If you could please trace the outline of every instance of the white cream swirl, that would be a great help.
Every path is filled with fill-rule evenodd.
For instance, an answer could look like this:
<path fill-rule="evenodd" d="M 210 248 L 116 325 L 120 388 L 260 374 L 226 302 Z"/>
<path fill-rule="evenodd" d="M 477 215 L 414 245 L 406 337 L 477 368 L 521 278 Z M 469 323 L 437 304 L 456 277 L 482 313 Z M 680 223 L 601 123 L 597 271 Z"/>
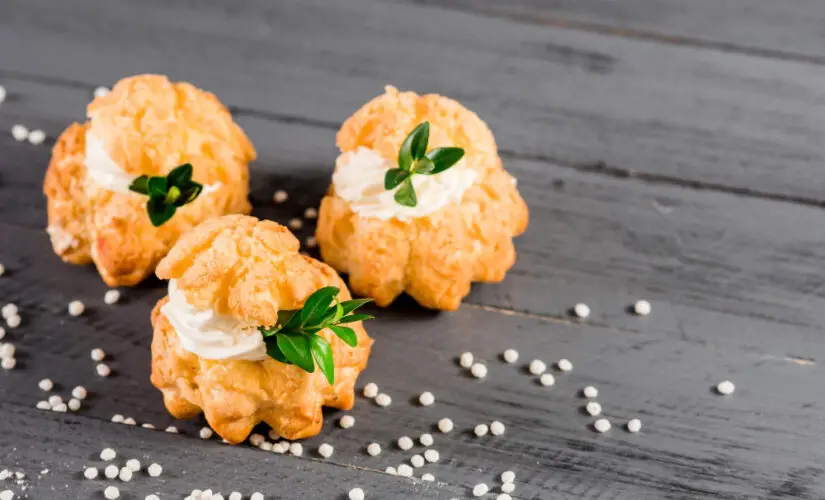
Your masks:
<path fill-rule="evenodd" d="M 177 287 L 175 280 L 170 280 L 168 287 L 169 301 L 161 307 L 161 311 L 166 317 L 177 333 L 181 346 L 185 349 L 204 359 L 223 360 L 241 360 L 258 361 L 268 358 L 262 334 L 255 328 L 227 315 L 221 315 L 212 310 L 198 310 L 188 303 L 185 296 Z"/>
<path fill-rule="evenodd" d="M 103 142 L 87 129 L 86 138 L 85 165 L 88 179 L 108 190 L 127 193 L 133 178 L 129 175 L 116 163 L 112 159 L 106 151 Z"/>
<path fill-rule="evenodd" d="M 372 149 L 360 147 L 356 151 L 343 153 L 336 158 L 336 167 L 332 180 L 336 194 L 350 203 L 352 210 L 362 216 L 383 219 L 395 218 L 401 220 L 408 220 L 418 218 L 434 212 L 453 202 L 458 203 L 462 200 L 464 193 L 475 182 L 476 172 L 465 166 L 463 160 L 448 170 L 436 175 L 415 175 L 412 180 L 418 200 L 416 207 L 409 207 L 401 205 L 394 200 L 394 191 L 384 190 L 384 177 L 387 170 L 396 167 L 394 163 L 384 158 Z"/>

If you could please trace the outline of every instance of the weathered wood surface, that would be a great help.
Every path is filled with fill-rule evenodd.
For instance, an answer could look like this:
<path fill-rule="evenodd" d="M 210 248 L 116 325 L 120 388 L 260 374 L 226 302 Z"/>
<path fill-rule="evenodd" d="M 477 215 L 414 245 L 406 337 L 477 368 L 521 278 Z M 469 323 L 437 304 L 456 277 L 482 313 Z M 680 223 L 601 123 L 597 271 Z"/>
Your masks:
<path fill-rule="evenodd" d="M 232 109 L 260 151 L 251 179 L 255 214 L 283 222 L 317 203 L 328 182 L 337 123 L 387 81 L 459 97 L 491 123 L 533 214 L 530 230 L 516 242 L 520 259 L 504 284 L 478 286 L 456 314 L 433 314 L 404 301 L 383 312 L 369 329 L 378 342 L 360 385 L 375 380 L 394 400 L 385 410 L 359 397 L 354 429 L 336 427 L 340 412 L 328 412 L 323 435 L 305 442 L 305 458 L 284 457 L 197 440 L 198 422 L 175 423 L 185 434 L 176 436 L 108 423 L 115 412 L 161 428 L 173 423 L 148 380 L 148 310 L 164 289 L 157 280 L 125 292 L 121 305 L 103 306 L 104 285 L 90 269 L 64 265 L 52 255 L 44 232 L 45 206 L 39 193 L 49 149 L 19 143 L 0 133 L 0 259 L 9 271 L 0 280 L 0 301 L 20 304 L 24 324 L 3 339 L 17 344 L 19 368 L 0 375 L 0 468 L 19 466 L 33 476 L 28 498 L 94 498 L 104 483 L 84 481 L 78 473 L 105 446 L 174 464 L 162 482 L 143 477 L 122 487 L 138 499 L 153 490 L 173 499 L 196 487 L 266 491 L 275 498 L 339 498 L 359 483 L 371 498 L 464 498 L 478 481 L 496 486 L 499 472 L 512 468 L 518 476 L 515 498 L 655 499 L 668 498 L 820 498 L 825 495 L 821 374 L 823 223 L 819 200 L 821 145 L 821 68 L 803 63 L 637 41 L 491 19 L 427 7 L 354 1 L 343 4 L 248 4 L 221 7 L 153 2 L 115 4 L 7 2 L 0 17 L 0 42 L 20 49 L 0 52 L 0 81 L 11 93 L 0 109 L 0 131 L 18 122 L 56 134 L 70 121 L 81 119 L 93 86 L 140 70 L 165 71 L 215 91 Z M 634 62 L 622 71 L 598 75 L 578 65 L 514 52 L 538 40 L 577 48 L 596 47 Z M 436 483 L 415 482 L 378 473 L 411 457 L 393 446 L 398 436 L 433 432 L 442 460 L 415 473 L 432 472 Z M 92 396 L 76 416 L 35 411 L 38 379 L 49 376 L 64 397 L 77 383 L 87 386 Z M 641 115 L 657 133 L 669 119 L 719 145 L 720 157 L 703 140 L 679 150 L 691 134 L 655 135 L 648 147 L 625 143 Z M 576 367 L 549 388 L 539 386 L 523 367 L 536 356 L 549 363 L 566 356 Z M 579 389 L 593 383 L 614 429 L 602 436 L 590 431 Z M 470 378 L 453 359 L 467 349 L 486 361 L 491 373 L 482 381 Z M 650 165 L 649 175 L 627 177 L 577 161 L 576 150 L 622 169 Z M 116 375 L 105 380 L 95 376 L 88 352 L 95 346 L 106 349 Z M 469 432 L 475 424 L 497 419 L 507 424 L 506 436 L 477 438 Z M 560 82 L 546 87 L 564 96 L 546 109 L 525 90 L 546 86 L 550 74 Z M 566 309 L 579 300 L 589 303 L 595 312 L 585 323 L 566 319 Z M 645 319 L 629 315 L 625 308 L 640 296 L 652 300 L 655 312 Z M 728 377 L 739 385 L 733 397 L 714 396 L 711 386 Z M 691 64 L 710 73 L 670 88 L 662 78 L 684 79 Z M 87 315 L 70 319 L 65 305 L 77 297 L 87 303 Z M 726 105 L 741 112 L 742 122 L 709 120 Z M 507 347 L 518 348 L 523 358 L 513 367 L 497 357 Z M 645 423 L 641 435 L 630 435 L 620 426 L 635 415 Z M 433 428 L 444 415 L 453 419 L 457 430 L 445 437 Z M 662 168 L 683 167 L 674 178 L 656 176 L 665 151 L 673 155 Z M 336 455 L 321 463 L 315 451 L 322 441 L 335 445 Z M 423 409 L 414 400 L 424 390 L 434 391 L 437 404 Z M 271 193 L 281 187 L 291 192 L 287 205 L 271 205 Z M 773 82 L 728 88 L 746 74 Z M 697 179 L 731 184 L 701 190 L 688 187 Z M 373 440 L 385 448 L 379 457 L 369 457 L 363 450 Z M 736 161 L 747 161 L 760 175 L 737 173 Z M 615 107 L 603 93 L 612 89 L 628 102 Z M 412 27 L 423 18 L 435 20 L 416 38 Z M 542 112 L 554 116 L 553 128 L 536 126 Z M 779 156 L 788 157 L 787 172 L 773 168 Z M 394 15 L 404 15 L 408 25 L 388 22 Z M 492 72 L 512 70 L 507 79 Z"/>

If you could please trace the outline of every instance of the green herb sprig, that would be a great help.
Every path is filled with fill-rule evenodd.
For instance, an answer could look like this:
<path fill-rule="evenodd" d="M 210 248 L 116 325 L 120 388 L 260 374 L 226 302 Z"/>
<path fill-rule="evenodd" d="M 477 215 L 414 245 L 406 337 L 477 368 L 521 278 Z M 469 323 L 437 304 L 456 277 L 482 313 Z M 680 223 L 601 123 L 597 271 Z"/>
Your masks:
<path fill-rule="evenodd" d="M 417 126 L 405 139 L 399 151 L 398 160 L 398 168 L 389 169 L 385 174 L 384 185 L 386 190 L 397 189 L 394 195 L 395 201 L 403 206 L 412 207 L 417 206 L 417 198 L 412 181 L 413 176 L 417 174 L 428 175 L 435 175 L 445 171 L 456 164 L 464 155 L 464 148 L 455 147 L 437 148 L 427 152 L 430 127 L 429 121 L 425 121 Z"/>
<path fill-rule="evenodd" d="M 192 181 L 193 168 L 191 164 L 187 163 L 174 168 L 167 176 L 152 176 L 142 175 L 136 178 L 129 187 L 130 191 L 149 196 L 146 207 L 151 223 L 156 227 L 160 226 L 173 217 L 178 208 L 195 200 L 203 190 L 203 185 Z"/>
<path fill-rule="evenodd" d="M 278 320 L 275 326 L 258 328 L 264 338 L 268 355 L 280 362 L 295 365 L 307 372 L 313 373 L 317 363 L 330 385 L 334 384 L 335 376 L 332 349 L 329 343 L 317 333 L 324 329 L 328 328 L 349 346 L 356 347 L 358 342 L 357 336 L 353 329 L 342 325 L 374 318 L 370 315 L 353 313 L 362 306 L 373 299 L 357 299 L 340 302 L 336 298 L 340 291 L 337 287 L 330 286 L 319 289 L 309 296 L 300 310 L 283 310 L 278 312 Z"/>

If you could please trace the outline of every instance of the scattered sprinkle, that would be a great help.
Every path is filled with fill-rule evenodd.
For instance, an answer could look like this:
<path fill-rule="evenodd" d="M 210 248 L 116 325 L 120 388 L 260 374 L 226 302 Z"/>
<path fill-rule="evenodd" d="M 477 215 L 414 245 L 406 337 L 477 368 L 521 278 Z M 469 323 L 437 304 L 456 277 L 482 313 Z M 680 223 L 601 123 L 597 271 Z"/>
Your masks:
<path fill-rule="evenodd" d="M 503 423 L 499 421 L 493 421 L 490 425 L 490 433 L 495 436 L 499 436 L 505 434 L 505 427 Z"/>
<path fill-rule="evenodd" d="M 156 463 L 152 463 L 147 469 L 148 473 L 150 477 L 159 477 L 162 473 L 163 470 L 161 465 L 160 465 Z"/>
<path fill-rule="evenodd" d="M 5 343 L 0 346 L 0 358 L 6 359 L 7 358 L 13 358 L 16 352 L 16 348 L 13 344 L 9 343 Z"/>
<path fill-rule="evenodd" d="M 149 423 L 145 423 L 141 425 L 142 428 L 151 429 L 155 429 L 155 427 L 153 424 Z"/>
<path fill-rule="evenodd" d="M 386 407 L 390 405 L 392 401 L 390 396 L 384 393 L 381 393 L 376 396 L 375 401 L 378 406 L 382 407 Z"/>
<path fill-rule="evenodd" d="M 0 493 L 0 500 L 13 500 L 14 498 L 14 494 L 12 490 L 6 490 L 1 491 Z"/>
<path fill-rule="evenodd" d="M 12 303 L 8 303 L 3 306 L 0 310 L 0 315 L 1 313 L 3 318 L 7 318 L 13 316 L 18 315 L 18 307 Z"/>
<path fill-rule="evenodd" d="M 141 464 L 139 460 L 137 459 L 130 459 L 128 460 L 127 460 L 125 466 L 133 472 L 138 472 L 141 468 Z"/>
<path fill-rule="evenodd" d="M 114 500 L 118 498 L 119 498 L 120 494 L 119 490 L 117 487 L 113 486 L 108 486 L 104 491 L 104 495 L 107 500 Z"/>
<path fill-rule="evenodd" d="M 364 500 L 365 496 L 364 492 L 361 488 L 355 487 L 357 488 L 353 488 L 349 491 L 348 496 L 349 500 Z"/>
<path fill-rule="evenodd" d="M 503 483 L 513 483 L 515 480 L 515 473 L 512 471 L 508 470 L 508 471 L 503 472 L 500 477 L 500 478 Z"/>
<path fill-rule="evenodd" d="M 301 443 L 291 443 L 289 446 L 289 451 L 292 455 L 297 456 L 301 456 L 303 453 L 303 448 Z"/>
<path fill-rule="evenodd" d="M 473 489 L 473 496 L 478 497 L 484 496 L 488 493 L 489 489 L 487 485 L 483 483 L 478 483 L 480 484 L 475 485 Z"/>
<path fill-rule="evenodd" d="M 317 245 L 317 240 L 315 236 L 310 236 L 305 239 L 305 243 L 308 248 L 315 248 Z"/>
<path fill-rule="evenodd" d="M 268 435 L 271 440 L 276 441 L 282 437 L 273 429 L 271 429 L 268 431 Z"/>
<path fill-rule="evenodd" d="M 208 427 L 202 427 L 199 432 L 199 437 L 202 439 L 206 440 L 210 439 L 213 435 L 214 433 L 212 429 Z"/>
<path fill-rule="evenodd" d="M 436 478 L 430 473 L 426 473 L 422 475 L 421 479 L 424 481 L 432 482 Z"/>
<path fill-rule="evenodd" d="M 96 367 L 96 373 L 100 376 L 104 377 L 108 377 L 111 373 L 111 370 L 109 366 L 103 363 L 99 363 Z"/>
<path fill-rule="evenodd" d="M 397 475 L 403 477 L 412 477 L 413 473 L 413 471 L 412 467 L 406 464 L 400 464 L 397 468 Z"/>
<path fill-rule="evenodd" d="M 132 470 L 127 467 L 122 467 L 119 472 L 118 477 L 121 481 L 127 482 L 131 480 L 133 474 Z"/>
<path fill-rule="evenodd" d="M 377 397 L 378 393 L 379 388 L 378 388 L 377 384 L 371 382 L 366 384 L 363 390 L 363 395 L 366 397 L 371 399 Z"/>
<path fill-rule="evenodd" d="M 419 468 L 424 466 L 425 462 L 424 458 L 420 455 L 416 454 L 411 457 L 410 462 L 411 463 L 413 467 Z"/>
<path fill-rule="evenodd" d="M 288 225 L 291 229 L 295 230 L 299 230 L 301 229 L 303 225 L 303 221 L 301 219 L 297 218 L 293 218 L 288 221 Z"/>
<path fill-rule="evenodd" d="M 36 404 L 36 408 L 43 410 L 51 410 L 51 406 L 48 401 L 40 401 Z"/>
<path fill-rule="evenodd" d="M 515 489 L 515 484 L 511 482 L 509 483 L 505 483 L 501 485 L 501 488 L 502 492 L 507 493 L 512 493 Z"/>
<path fill-rule="evenodd" d="M 421 405 L 425 406 L 429 406 L 433 404 L 435 400 L 434 395 L 430 392 L 426 391 L 428 392 L 423 392 L 419 397 L 419 401 Z"/>
<path fill-rule="evenodd" d="M 72 398 L 68 403 L 67 407 L 68 406 L 69 410 L 73 411 L 77 411 L 82 407 L 81 402 L 80 400 L 76 398 Z"/>
<path fill-rule="evenodd" d="M 46 135 L 44 131 L 37 129 L 32 131 L 28 135 L 28 141 L 33 145 L 39 145 L 43 143 L 46 139 Z"/>
<path fill-rule="evenodd" d="M 477 424 L 474 429 L 474 433 L 477 437 L 481 437 L 485 436 L 488 432 L 488 426 L 485 424 Z"/>
<path fill-rule="evenodd" d="M 123 424 L 132 426 L 136 425 L 136 423 L 135 419 L 131 417 L 128 417 L 123 420 Z"/>
<path fill-rule="evenodd" d="M 633 309 L 635 314 L 642 316 L 646 316 L 650 314 L 651 310 L 651 305 L 649 301 L 645 300 L 639 300 L 634 304 Z"/>
<path fill-rule="evenodd" d="M 21 142 L 25 140 L 28 136 L 28 130 L 25 126 L 18 124 L 14 124 L 11 129 L 11 134 L 15 140 Z"/>
<path fill-rule="evenodd" d="M 119 468 L 115 465 L 108 465 L 104 470 L 104 474 L 106 478 L 111 479 L 113 479 L 117 477 L 119 473 Z"/>
<path fill-rule="evenodd" d="M 371 456 L 378 456 L 381 452 L 381 446 L 377 443 L 373 442 L 368 445 L 366 449 L 368 454 Z"/>
<path fill-rule="evenodd" d="M 385 468 L 385 472 L 392 475 L 396 475 L 398 474 L 396 468 L 391 466 L 389 466 Z"/>
<path fill-rule="evenodd" d="M 107 291 L 104 295 L 104 303 L 108 305 L 112 305 L 118 302 L 120 298 L 120 293 L 118 290 L 112 289 Z"/>
<path fill-rule="evenodd" d="M 6 324 L 11 328 L 16 328 L 20 326 L 21 322 L 22 321 L 20 316 L 19 315 L 16 315 L 6 318 Z"/>
<path fill-rule="evenodd" d="M 407 436 L 403 436 L 398 439 L 397 444 L 400 449 L 404 451 L 406 451 L 410 449 L 414 446 L 413 440 Z"/>
<path fill-rule="evenodd" d="M 117 457 L 117 453 L 111 448 L 105 448 L 105 449 L 101 451 L 100 456 L 101 460 L 106 461 L 110 461 Z"/>
<path fill-rule="evenodd" d="M 438 421 L 438 426 L 439 430 L 443 433 L 448 433 L 452 431 L 454 427 L 453 421 L 448 418 L 444 418 Z"/>
<path fill-rule="evenodd" d="M 432 435 L 428 433 L 424 433 L 419 437 L 419 441 L 423 446 L 427 447 L 431 446 L 434 442 L 434 439 Z"/>
<path fill-rule="evenodd" d="M 591 311 L 588 305 L 583 303 L 577 303 L 573 309 L 574 314 L 578 317 L 583 319 L 589 317 Z"/>
<path fill-rule="evenodd" d="M 557 362 L 557 366 L 560 371 L 565 372 L 569 372 L 573 369 L 573 365 L 572 364 L 568 359 L 564 358 Z"/>
<path fill-rule="evenodd" d="M 540 376 L 539 381 L 541 385 L 546 386 L 553 386 L 555 383 L 555 376 L 550 373 L 545 373 Z"/>
<path fill-rule="evenodd" d="M 68 411 L 68 407 L 64 402 L 60 404 L 53 407 L 52 408 L 53 411 L 58 412 L 64 413 Z"/>
<path fill-rule="evenodd" d="M 5 333 L 6 333 L 4 328 L 0 327 L 0 339 L 3 339 L 5 337 Z"/>
<path fill-rule="evenodd" d="M 582 390 L 582 394 L 585 398 L 592 399 L 598 397 L 598 389 L 592 386 L 587 386 Z"/>
<path fill-rule="evenodd" d="M 545 363 L 540 360 L 536 359 L 531 361 L 528 368 L 529 372 L 534 375 L 541 375 L 546 371 L 547 367 Z"/>
<path fill-rule="evenodd" d="M 607 432 L 611 427 L 610 421 L 604 418 L 599 418 L 601 419 L 596 420 L 593 424 L 594 429 L 600 433 Z"/>
<path fill-rule="evenodd" d="M 233 492 L 229 494 L 228 500 L 242 500 L 242 494 L 239 492 Z"/>
<path fill-rule="evenodd" d="M 250 497 L 250 500 L 264 500 L 264 496 L 262 493 L 258 492 L 254 492 Z"/>
<path fill-rule="evenodd" d="M 512 497 L 507 493 L 500 493 L 496 498 L 496 500 L 512 500 Z"/>
<path fill-rule="evenodd" d="M 145 500 L 160 500 L 158 496 L 153 494 L 152 494 L 145 496 Z M 213 500 L 216 498 L 213 495 Z M 240 500 L 240 497 L 237 499 Z"/>
<path fill-rule="evenodd" d="M 98 87 L 94 89 L 93 94 L 95 98 L 102 97 L 108 94 L 111 91 L 106 87 L 102 86 L 98 86 Z"/>
<path fill-rule="evenodd" d="M 719 383 L 716 388 L 718 393 L 722 395 L 729 395 L 734 393 L 735 389 L 735 385 L 729 380 L 724 381 Z"/>
<path fill-rule="evenodd" d="M 15 368 L 16 364 L 16 359 L 14 358 L 3 358 L 0 362 L 0 367 L 1 367 L 5 370 L 11 370 Z"/>
<path fill-rule="evenodd" d="M 318 453 L 324 458 L 330 458 L 334 452 L 334 448 L 330 445 L 326 443 L 324 443 L 319 446 Z"/>
<path fill-rule="evenodd" d="M 165 432 L 170 433 L 175 433 L 175 434 L 179 433 L 178 429 L 177 428 L 173 426 L 170 426 L 165 429 Z"/>
<path fill-rule="evenodd" d="M 254 433 L 249 436 L 249 442 L 254 446 L 258 447 L 264 442 L 265 438 L 262 434 Z"/>
<path fill-rule="evenodd" d="M 597 416 L 601 414 L 602 410 L 601 405 L 597 402 L 594 401 L 589 403 L 585 406 L 586 412 L 592 416 Z"/>
<path fill-rule="evenodd" d="M 82 301 L 74 300 L 69 303 L 68 307 L 68 311 L 71 316 L 75 317 L 79 316 L 85 312 L 85 306 Z"/>
<path fill-rule="evenodd" d="M 112 416 L 111 421 L 114 423 L 123 423 L 124 419 L 124 417 L 123 416 L 119 414 L 116 414 Z"/>
<path fill-rule="evenodd" d="M 50 379 L 46 378 L 39 381 L 38 386 L 42 391 L 50 392 L 53 388 L 53 383 Z"/>
<path fill-rule="evenodd" d="M 304 215 L 305 218 L 310 220 L 315 219 L 318 217 L 318 211 L 314 207 L 310 207 L 306 209 L 305 208 Z"/>
<path fill-rule="evenodd" d="M 84 470 L 84 477 L 87 479 L 92 480 L 98 477 L 99 472 L 97 468 L 95 467 L 89 467 Z"/>
<path fill-rule="evenodd" d="M 637 433 L 641 430 L 642 424 L 640 420 L 635 418 L 628 421 L 627 426 L 627 430 L 632 433 Z"/>
<path fill-rule="evenodd" d="M 471 374 L 476 378 L 482 378 L 486 377 L 488 369 L 487 369 L 486 365 L 479 363 L 474 363 L 471 368 Z"/>
<path fill-rule="evenodd" d="M 354 426 L 355 420 L 353 416 L 349 415 L 345 415 L 340 418 L 339 423 L 340 427 L 346 429 L 348 429 Z"/>
<path fill-rule="evenodd" d="M 91 351 L 90 355 L 92 360 L 98 362 L 102 361 L 105 357 L 105 353 L 102 349 L 98 348 L 96 348 Z"/>
<path fill-rule="evenodd" d="M 86 399 L 86 398 L 88 394 L 86 389 L 82 386 L 76 386 L 72 391 L 72 396 L 77 399 L 82 400 Z"/>
<path fill-rule="evenodd" d="M 5 100 L 7 93 L 5 87 L 4 88 L 1 84 L 0 86 L 0 103 L 1 103 Z"/>
<path fill-rule="evenodd" d="M 519 357 L 519 353 L 514 349 L 508 349 L 503 352 L 502 356 L 504 361 L 511 364 L 517 362 Z"/>
<path fill-rule="evenodd" d="M 53 395 L 48 398 L 48 400 L 49 404 L 53 407 L 63 403 L 62 397 L 58 395 Z"/>
<path fill-rule="evenodd" d="M 460 355 L 459 359 L 459 363 L 461 367 L 465 368 L 469 368 L 473 365 L 474 359 L 474 355 L 470 352 L 465 352 Z"/>
<path fill-rule="evenodd" d="M 273 196 L 273 199 L 274 203 L 279 204 L 284 203 L 288 198 L 288 194 L 286 191 L 282 190 L 276 190 Z"/>
<path fill-rule="evenodd" d="M 434 449 L 427 449 L 424 453 L 424 457 L 428 463 L 435 463 L 439 461 L 440 459 L 440 455 L 438 451 Z"/>

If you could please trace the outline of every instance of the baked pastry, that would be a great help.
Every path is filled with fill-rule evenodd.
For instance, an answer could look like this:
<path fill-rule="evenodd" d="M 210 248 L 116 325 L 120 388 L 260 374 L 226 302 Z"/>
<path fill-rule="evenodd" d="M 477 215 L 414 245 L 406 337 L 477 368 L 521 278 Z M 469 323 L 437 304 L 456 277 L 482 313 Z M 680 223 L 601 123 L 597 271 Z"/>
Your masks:
<path fill-rule="evenodd" d="M 502 168 L 493 134 L 478 116 L 455 101 L 438 95 L 419 95 L 387 87 L 386 92 L 366 104 L 344 123 L 337 135 L 337 144 L 340 150 L 330 188 L 321 203 L 316 235 L 322 258 L 340 272 L 349 273 L 349 283 L 354 293 L 374 298 L 378 306 L 387 306 L 404 291 L 425 307 L 446 310 L 456 310 L 473 281 L 500 282 L 513 264 L 516 256 L 512 239 L 524 231 L 528 223 L 528 210 L 516 187 L 516 180 Z M 463 157 L 447 170 L 440 171 L 425 161 L 425 157 L 433 158 L 439 146 L 449 150 L 463 148 Z M 418 160 L 402 162 L 402 157 L 418 146 Z M 429 123 L 429 138 L 418 128 Z M 399 183 L 396 174 L 409 177 Z M 417 164 L 425 175 L 416 175 Z"/>
<path fill-rule="evenodd" d="M 359 320 L 369 316 L 350 313 L 365 300 L 349 301 L 349 291 L 332 267 L 299 253 L 299 242 L 287 229 L 274 222 L 241 215 L 230 215 L 206 221 L 181 238 L 157 267 L 157 276 L 169 280 L 169 295 L 160 300 L 152 312 L 153 328 L 151 382 L 161 391 L 168 411 L 177 418 L 191 418 L 203 412 L 208 423 L 221 437 L 234 444 L 243 441 L 257 423 L 264 421 L 285 439 L 311 437 L 321 431 L 323 405 L 350 410 L 354 403 L 354 386 L 357 376 L 366 366 L 372 342 Z M 334 376 L 312 350 L 319 369 L 310 374 L 298 359 L 293 365 L 276 359 L 292 358 L 290 342 L 306 337 L 312 342 L 312 331 L 329 345 Z M 338 304 L 315 300 L 331 290 L 339 295 L 345 314 L 336 321 L 323 321 L 315 328 L 312 317 L 306 320 L 304 330 L 289 327 L 290 320 L 311 309 L 317 311 L 334 311 Z M 275 335 L 264 337 L 273 332 L 272 325 L 283 326 Z"/>
<path fill-rule="evenodd" d="M 94 263 L 104 281 L 111 286 L 133 286 L 152 273 L 156 265 L 180 236 L 203 220 L 229 213 L 248 213 L 251 208 L 247 200 L 248 182 L 248 164 L 256 155 L 253 145 L 216 97 L 187 83 L 173 83 L 160 75 L 141 75 L 123 79 L 117 83 L 109 94 L 95 99 L 88 106 L 86 123 L 70 125 L 57 140 L 44 183 L 48 206 L 48 231 L 55 252 L 66 262 L 77 264 Z M 177 214 L 157 228 L 149 218 L 147 196 L 129 189 L 138 176 L 166 176 L 177 166 L 188 163 L 193 166 L 192 184 L 205 185 L 202 195 L 184 205 L 185 199 L 176 200 Z"/>

